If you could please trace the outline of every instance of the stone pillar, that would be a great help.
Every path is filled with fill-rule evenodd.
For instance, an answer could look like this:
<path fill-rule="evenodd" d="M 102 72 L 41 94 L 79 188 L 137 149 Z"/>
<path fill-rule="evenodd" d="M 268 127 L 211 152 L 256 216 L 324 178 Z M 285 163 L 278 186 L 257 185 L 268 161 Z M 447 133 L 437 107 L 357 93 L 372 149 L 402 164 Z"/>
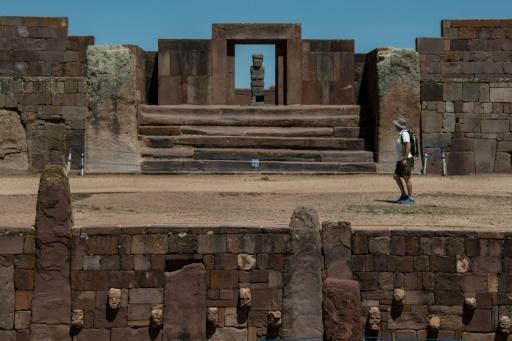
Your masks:
<path fill-rule="evenodd" d="M 352 279 L 351 256 L 351 242 L 352 232 L 350 223 L 346 222 L 324 222 L 322 225 L 321 237 L 322 235 L 322 244 L 324 259 L 324 278 Z"/>
<path fill-rule="evenodd" d="M 361 332 L 361 310 L 360 287 L 358 281 L 348 280 L 343 280 L 332 278 L 327 278 L 324 285 L 323 312 L 323 316 L 325 331 L 325 340 L 330 341 L 359 341 L 362 339 Z"/>
<path fill-rule="evenodd" d="M 421 114 L 420 97 L 420 80 L 419 57 L 418 53 L 411 49 L 383 48 L 372 51 L 368 56 L 369 68 L 369 82 L 374 83 L 369 85 L 369 99 L 375 119 L 375 151 L 379 172 L 394 171 L 396 156 L 396 142 L 398 134 L 391 120 L 403 116 L 408 122 L 408 128 L 420 138 L 420 118 Z M 419 170 L 421 160 L 417 160 L 416 170 Z"/>
<path fill-rule="evenodd" d="M 41 175 L 37 203 L 37 210 L 35 226 L 36 248 L 36 266 L 35 281 L 32 304 L 32 321 L 31 330 L 32 340 L 70 340 L 69 331 L 71 308 L 70 268 L 70 244 L 71 230 L 73 223 L 70 199 L 70 188 L 64 168 L 60 166 L 48 166 Z"/>
<path fill-rule="evenodd" d="M 314 210 L 303 207 L 299 207 L 294 210 L 290 223 L 291 237 L 288 246 L 288 254 L 286 258 L 284 276 L 283 299 L 282 307 L 283 311 L 282 319 L 281 336 L 292 338 L 323 338 L 322 307 L 322 273 L 323 263 L 321 251 L 321 242 L 319 230 L 320 225 L 317 214 Z"/>
<path fill-rule="evenodd" d="M 198 263 L 185 266 L 183 269 L 165 274 L 166 280 L 164 298 L 164 322 L 163 341 L 180 340 L 206 340 L 207 293 L 208 288 L 207 275 L 204 265 Z"/>
<path fill-rule="evenodd" d="M 91 172 L 107 173 L 126 172 L 140 172 L 140 156 L 138 148 L 138 131 L 137 116 L 138 104 L 144 101 L 145 95 L 145 68 L 143 50 L 135 46 L 115 45 L 96 45 L 88 47 L 87 54 L 89 90 L 89 110 L 86 121 L 86 171 Z"/>

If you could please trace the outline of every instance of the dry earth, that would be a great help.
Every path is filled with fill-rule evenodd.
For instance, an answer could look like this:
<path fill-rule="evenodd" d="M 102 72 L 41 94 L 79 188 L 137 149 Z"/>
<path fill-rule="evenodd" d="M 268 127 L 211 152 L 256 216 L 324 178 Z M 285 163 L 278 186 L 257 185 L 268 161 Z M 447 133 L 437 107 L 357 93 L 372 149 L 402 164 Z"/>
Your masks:
<path fill-rule="evenodd" d="M 400 205 L 390 202 L 399 196 L 390 176 L 380 175 L 312 176 L 220 176 L 206 175 L 173 176 L 111 175 L 99 176 L 71 177 L 71 184 L 75 226 L 158 224 L 226 224 L 273 225 L 286 224 L 293 209 L 300 204 L 317 208 L 322 220 L 346 220 L 357 226 L 380 226 L 384 228 L 400 226 L 414 226 L 428 228 L 445 227 L 464 228 L 486 227 L 507 228 L 512 225 L 512 176 L 499 175 L 456 177 L 414 177 L 416 205 L 410 206 Z M 38 177 L 0 177 L 0 226 L 26 226 L 34 223 Z"/>

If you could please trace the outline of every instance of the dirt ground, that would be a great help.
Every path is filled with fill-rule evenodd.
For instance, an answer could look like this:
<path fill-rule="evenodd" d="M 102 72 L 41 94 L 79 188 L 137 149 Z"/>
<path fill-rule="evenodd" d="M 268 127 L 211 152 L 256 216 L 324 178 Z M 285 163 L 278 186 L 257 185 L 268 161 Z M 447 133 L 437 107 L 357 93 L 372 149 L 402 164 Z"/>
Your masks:
<path fill-rule="evenodd" d="M 276 225 L 287 224 L 292 211 L 298 205 L 310 206 L 317 209 L 322 220 L 346 220 L 357 226 L 372 226 L 385 228 L 398 226 L 472 228 L 485 227 L 506 228 L 512 225 L 512 176 L 499 175 L 456 177 L 414 177 L 415 205 L 401 205 L 391 202 L 399 196 L 392 178 L 387 175 L 303 176 L 202 176 L 194 175 L 176 176 L 110 175 L 106 176 L 72 176 L 70 180 L 74 213 L 75 226 L 159 224 L 221 224 Z M 28 177 L 0 177 L 0 226 L 23 226 L 32 225 L 35 217 L 36 197 L 39 178 Z"/>

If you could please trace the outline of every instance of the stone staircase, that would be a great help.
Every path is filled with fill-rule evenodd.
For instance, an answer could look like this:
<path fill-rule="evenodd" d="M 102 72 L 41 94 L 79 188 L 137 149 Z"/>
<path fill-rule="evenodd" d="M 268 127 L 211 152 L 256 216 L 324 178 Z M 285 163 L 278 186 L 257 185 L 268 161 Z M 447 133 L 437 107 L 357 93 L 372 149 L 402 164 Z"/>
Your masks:
<path fill-rule="evenodd" d="M 273 173 L 313 173 L 324 174 L 376 172 L 376 166 L 373 160 L 373 152 L 365 150 L 365 140 L 360 138 L 359 117 L 359 106 L 192 106 L 188 105 L 172 106 L 159 106 L 141 105 L 139 111 L 139 136 L 141 147 L 143 173 L 231 173 L 250 172 Z M 251 161 L 255 159 L 259 160 L 259 165 Z"/>

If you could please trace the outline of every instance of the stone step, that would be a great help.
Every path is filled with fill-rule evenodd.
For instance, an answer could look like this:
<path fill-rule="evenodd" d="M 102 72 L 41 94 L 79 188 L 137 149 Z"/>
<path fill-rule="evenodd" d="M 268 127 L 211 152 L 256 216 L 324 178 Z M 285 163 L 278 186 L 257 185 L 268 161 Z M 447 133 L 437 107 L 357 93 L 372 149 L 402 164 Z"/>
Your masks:
<path fill-rule="evenodd" d="M 271 127 L 358 127 L 359 123 L 359 114 L 336 114 L 308 115 L 293 113 L 284 113 L 280 114 L 270 113 L 254 113 L 253 115 L 223 114 L 199 114 L 195 113 L 185 114 L 158 114 L 146 113 L 140 112 L 139 123 L 142 126 L 226 126 Z"/>
<path fill-rule="evenodd" d="M 248 160 L 257 159 L 267 161 L 290 161 L 313 162 L 373 162 L 373 153 L 368 151 L 339 151 L 317 150 L 268 149 L 253 149 L 211 148 L 174 147 L 176 148 L 146 148 L 141 151 L 142 156 L 147 160 L 178 159 L 188 158 L 198 160 Z"/>
<path fill-rule="evenodd" d="M 139 130 L 139 134 L 144 135 L 161 136 L 184 135 L 198 135 L 221 136 L 271 136 L 294 137 L 328 137 L 332 136 L 341 137 L 359 137 L 359 127 L 322 127 L 318 128 L 298 127 L 249 127 L 227 126 L 142 126 Z"/>
<path fill-rule="evenodd" d="M 192 173 L 196 172 L 203 173 L 242 173 L 246 172 L 267 173 L 306 173 L 329 174 L 352 173 L 372 173 L 376 172 L 376 163 L 352 163 L 330 162 L 292 162 L 270 161 L 260 161 L 258 168 L 253 168 L 250 161 L 216 160 L 144 160 L 142 163 L 142 173 Z"/>
<path fill-rule="evenodd" d="M 314 138 L 290 137 L 258 137 L 236 136 L 209 136 L 187 135 L 182 135 L 178 136 L 142 136 L 143 143 L 146 147 L 157 148 L 170 148 L 176 146 L 188 146 L 208 148 L 251 148 L 294 149 L 312 149 L 317 150 L 321 149 L 334 150 L 364 150 L 364 140 L 356 138 L 326 138 L 322 137 Z"/>
<path fill-rule="evenodd" d="M 144 114 L 154 114 L 175 115 L 190 114 L 209 115 L 214 114 L 219 115 L 230 114 L 240 116 L 240 115 L 269 114 L 288 114 L 317 115 L 330 114 L 341 115 L 345 114 L 354 115 L 359 115 L 360 111 L 360 106 L 356 105 L 287 105 L 275 106 L 271 105 L 255 106 L 225 105 L 148 105 L 140 104 L 139 111 Z"/>

